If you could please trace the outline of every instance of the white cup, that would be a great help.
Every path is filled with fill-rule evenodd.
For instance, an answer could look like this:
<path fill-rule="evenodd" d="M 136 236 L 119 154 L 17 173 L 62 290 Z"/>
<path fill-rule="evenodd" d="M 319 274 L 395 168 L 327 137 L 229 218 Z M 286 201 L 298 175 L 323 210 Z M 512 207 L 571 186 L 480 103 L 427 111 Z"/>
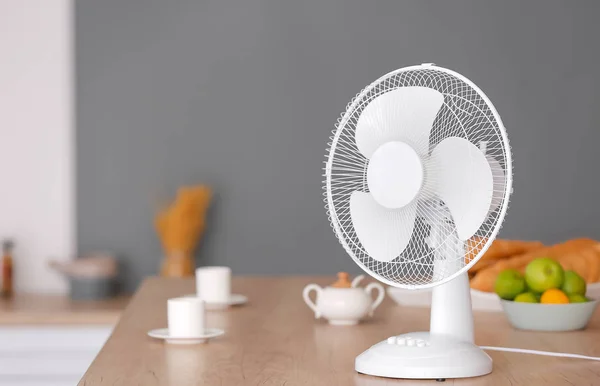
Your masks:
<path fill-rule="evenodd" d="M 208 267 L 201 267 L 196 269 L 196 292 L 198 297 L 203 299 L 206 303 L 227 303 L 230 301 L 231 289 L 231 270 L 229 267 L 219 266 L 210 266 Z"/>
<path fill-rule="evenodd" d="M 201 298 L 180 297 L 174 298 L 168 300 L 168 314 L 167 312 L 168 322 L 169 336 L 176 338 L 187 338 L 196 337 L 204 335 L 204 329 L 205 311 L 204 302 Z"/>

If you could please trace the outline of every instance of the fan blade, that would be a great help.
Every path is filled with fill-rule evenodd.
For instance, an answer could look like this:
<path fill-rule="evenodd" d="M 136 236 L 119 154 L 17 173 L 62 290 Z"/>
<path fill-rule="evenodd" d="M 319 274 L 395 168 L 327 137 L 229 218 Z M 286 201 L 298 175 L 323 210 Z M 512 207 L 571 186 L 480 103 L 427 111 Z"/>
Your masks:
<path fill-rule="evenodd" d="M 388 262 L 399 256 L 409 243 L 414 227 L 416 216 L 416 200 L 401 209 L 388 209 L 383 207 L 376 202 L 370 193 L 354 191 L 350 199 L 350 213 L 355 231 L 366 252 L 374 259 L 383 262 Z"/>
<path fill-rule="evenodd" d="M 492 198 L 494 181 L 492 171 L 485 155 L 474 145 L 467 140 L 457 137 L 451 137 L 444 140 L 433 149 L 427 171 L 430 186 L 433 192 L 445 202 L 454 220 L 460 240 L 466 240 L 475 234 L 488 215 Z"/>
<path fill-rule="evenodd" d="M 403 141 L 410 145 L 422 158 L 429 153 L 429 137 L 433 123 L 444 101 L 444 96 L 436 90 L 424 87 L 402 87 L 381 95 L 376 98 L 365 107 L 360 116 L 357 123 L 355 137 L 356 144 L 359 150 L 365 157 L 370 158 L 377 148 L 388 141 Z"/>
<path fill-rule="evenodd" d="M 490 213 L 495 211 L 502 203 L 505 196 L 506 177 L 503 169 L 498 161 L 492 156 L 486 155 L 486 157 L 492 171 L 493 179 L 493 194 L 491 204 L 489 211 Z"/>

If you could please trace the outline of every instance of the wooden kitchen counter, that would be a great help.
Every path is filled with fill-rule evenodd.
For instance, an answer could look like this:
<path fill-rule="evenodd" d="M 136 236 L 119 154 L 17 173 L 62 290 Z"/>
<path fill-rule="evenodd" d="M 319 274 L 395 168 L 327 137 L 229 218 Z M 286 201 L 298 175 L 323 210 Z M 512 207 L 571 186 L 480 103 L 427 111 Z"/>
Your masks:
<path fill-rule="evenodd" d="M 37 325 L 58 324 L 97 325 L 116 324 L 121 314 L 126 307 L 131 297 L 123 296 L 108 300 L 90 301 L 74 301 L 63 295 L 16 294 L 10 298 L 0 298 L 0 325 Z"/>
<path fill-rule="evenodd" d="M 429 309 L 398 307 L 388 297 L 376 312 L 374 319 L 358 326 L 340 327 L 330 326 L 322 321 L 315 321 L 312 313 L 302 300 L 301 291 L 306 284 L 313 282 L 323 285 L 330 284 L 332 277 L 291 277 L 253 278 L 234 278 L 233 292 L 249 296 L 249 304 L 226 311 L 208 311 L 207 326 L 222 328 L 227 334 L 204 345 L 186 346 L 168 345 L 145 336 L 148 330 L 167 326 L 166 303 L 168 298 L 194 292 L 193 280 L 178 280 L 153 278 L 146 280 L 123 314 L 113 334 L 79 383 L 86 386 L 103 385 L 171 385 L 175 386 L 198 385 L 271 385 L 344 386 L 353 385 L 376 386 L 403 384 L 436 385 L 435 381 L 403 381 L 378 378 L 357 374 L 354 370 L 354 358 L 370 346 L 390 336 L 413 331 L 428 330 Z M 492 374 L 477 378 L 447 381 L 443 385 L 596 385 L 600 384 L 600 362 L 497 352 L 489 352 L 495 363 Z M 502 313 L 477 312 L 475 316 L 476 340 L 479 345 L 513 347 L 578 353 L 600 357 L 600 313 L 596 312 L 587 330 L 567 333 L 541 333 L 518 331 L 511 328 Z"/>

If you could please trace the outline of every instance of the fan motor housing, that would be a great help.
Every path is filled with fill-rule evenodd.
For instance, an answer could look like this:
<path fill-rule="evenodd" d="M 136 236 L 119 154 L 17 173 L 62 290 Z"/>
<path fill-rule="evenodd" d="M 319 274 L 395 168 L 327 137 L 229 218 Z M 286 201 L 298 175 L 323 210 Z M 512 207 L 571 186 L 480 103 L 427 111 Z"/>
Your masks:
<path fill-rule="evenodd" d="M 416 198 L 422 188 L 424 179 L 424 169 L 422 160 L 415 150 L 407 143 L 400 141 L 390 141 L 380 146 L 373 154 L 369 162 L 367 173 L 367 181 L 370 192 L 377 203 L 389 209 L 397 209 L 406 206 Z"/>

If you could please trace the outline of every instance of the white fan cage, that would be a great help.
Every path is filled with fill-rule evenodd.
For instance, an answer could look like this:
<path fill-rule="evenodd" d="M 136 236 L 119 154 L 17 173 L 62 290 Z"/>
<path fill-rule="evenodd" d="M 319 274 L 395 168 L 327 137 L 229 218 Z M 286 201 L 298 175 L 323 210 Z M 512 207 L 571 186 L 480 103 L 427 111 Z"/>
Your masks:
<path fill-rule="evenodd" d="M 380 281 L 396 287 L 412 289 L 433 287 L 448 281 L 469 269 L 488 248 L 499 231 L 508 206 L 508 201 L 512 188 L 512 165 L 510 148 L 503 124 L 496 110 L 487 97 L 476 85 L 458 73 L 432 65 L 422 65 L 399 69 L 385 75 L 367 87 L 350 102 L 336 125 L 327 154 L 324 186 L 329 219 L 338 239 L 352 259 L 365 271 Z M 480 147 L 485 147 L 485 154 L 496 159 L 505 176 L 505 184 L 494 184 L 494 194 L 501 198 L 498 208 L 490 213 L 473 237 L 465 242 L 459 239 L 455 231 L 445 232 L 449 228 L 454 228 L 454 224 L 441 200 L 418 202 L 417 217 L 411 240 L 405 250 L 396 258 L 388 262 L 377 261 L 369 256 L 360 242 L 354 229 L 350 213 L 350 195 L 355 191 L 369 192 L 366 177 L 368 161 L 359 151 L 355 142 L 356 125 L 364 108 L 378 96 L 401 87 L 419 86 L 435 89 L 444 95 L 444 102 L 436 117 L 430 134 L 429 153 L 445 138 L 456 136 L 463 138 Z M 444 239 L 437 247 L 431 248 L 426 241 L 431 235 L 431 224 L 435 224 L 438 232 L 443 231 Z M 452 269 L 433 269 L 435 257 L 453 260 L 445 267 L 459 267 Z M 440 210 L 431 210 L 438 205 Z"/>

